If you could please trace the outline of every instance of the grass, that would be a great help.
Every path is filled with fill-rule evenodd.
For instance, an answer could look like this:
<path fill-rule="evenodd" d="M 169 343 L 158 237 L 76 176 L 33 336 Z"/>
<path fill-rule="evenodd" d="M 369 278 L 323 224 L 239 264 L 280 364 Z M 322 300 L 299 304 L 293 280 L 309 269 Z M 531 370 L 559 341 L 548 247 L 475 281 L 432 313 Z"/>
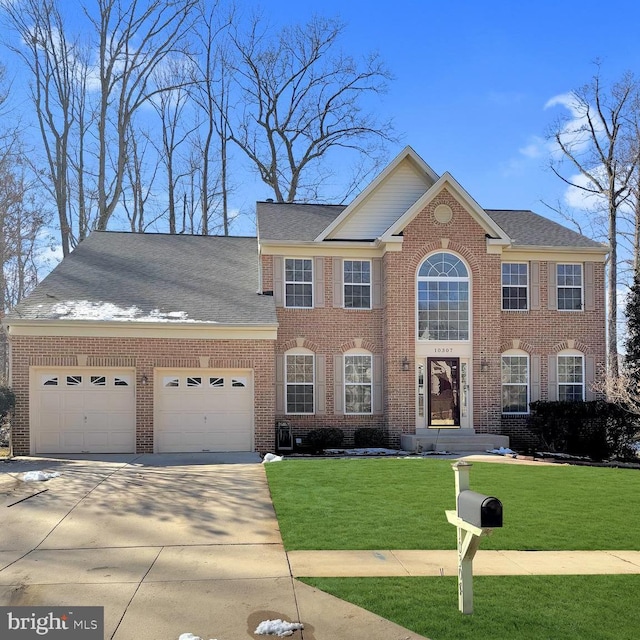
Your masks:
<path fill-rule="evenodd" d="M 341 459 L 337 460 L 291 460 L 266 466 L 268 479 L 286 549 L 455 549 L 455 529 L 447 522 L 443 511 L 455 508 L 453 471 L 449 460 L 417 459 Z M 638 497 L 640 493 L 640 474 L 637 470 L 564 466 L 538 466 L 474 463 L 471 472 L 471 489 L 499 497 L 504 505 L 504 527 L 482 542 L 482 549 L 553 550 L 640 549 Z"/>
<path fill-rule="evenodd" d="M 640 625 L 640 611 L 637 605 L 637 595 L 640 591 L 640 575 L 613 575 L 609 576 L 536 576 L 474 577 L 474 614 L 466 617 L 458 611 L 456 578 L 305 578 L 304 582 L 371 611 L 433 640 L 584 640 L 631 640 L 637 638 Z"/>
<path fill-rule="evenodd" d="M 630 640 L 639 636 L 640 618 L 636 594 L 640 592 L 640 575 L 602 575 L 594 576 L 515 576 L 474 578 L 474 615 L 465 617 L 458 611 L 456 577 L 422 578 L 303 578 L 304 582 L 364 608 L 433 640 L 561 640 Z M 447 523 L 443 511 L 455 508 L 453 471 L 449 460 L 417 459 L 293 460 L 266 466 L 269 483 L 286 549 L 455 549 L 455 529 Z M 640 473 L 636 470 L 563 466 L 529 466 L 475 463 L 471 470 L 471 489 L 500 497 L 504 506 L 504 527 L 482 541 L 482 549 L 629 549 L 640 550 L 638 497 L 640 493 Z"/>

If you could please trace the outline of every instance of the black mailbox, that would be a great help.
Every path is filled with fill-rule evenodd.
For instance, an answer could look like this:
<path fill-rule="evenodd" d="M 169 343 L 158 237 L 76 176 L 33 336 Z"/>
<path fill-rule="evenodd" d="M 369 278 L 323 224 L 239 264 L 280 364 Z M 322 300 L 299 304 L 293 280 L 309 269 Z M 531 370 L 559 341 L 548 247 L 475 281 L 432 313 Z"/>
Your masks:
<path fill-rule="evenodd" d="M 497 528 L 503 526 L 503 509 L 502 504 L 499 499 L 481 494 L 470 490 L 459 492 L 457 510 L 458 515 L 462 520 L 480 528 Z"/>

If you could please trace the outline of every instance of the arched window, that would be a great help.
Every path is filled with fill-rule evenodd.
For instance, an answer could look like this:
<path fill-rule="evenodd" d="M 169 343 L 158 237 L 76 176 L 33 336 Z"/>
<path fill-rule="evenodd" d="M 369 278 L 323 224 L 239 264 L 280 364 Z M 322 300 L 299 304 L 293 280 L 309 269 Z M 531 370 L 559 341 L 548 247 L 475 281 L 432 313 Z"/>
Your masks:
<path fill-rule="evenodd" d="M 315 410 L 314 396 L 315 376 L 315 358 L 313 352 L 304 348 L 296 348 L 288 351 L 285 356 L 286 414 L 313 414 Z"/>
<path fill-rule="evenodd" d="M 467 268 L 460 258 L 450 253 L 440 252 L 431 255 L 422 264 L 418 273 L 418 339 L 440 341 L 469 341 L 469 277 Z"/>
<path fill-rule="evenodd" d="M 525 414 L 529 412 L 529 398 L 530 394 L 529 387 L 529 357 L 527 353 L 520 350 L 513 349 L 503 353 L 501 359 L 502 399 L 502 413 L 507 414 Z"/>
<path fill-rule="evenodd" d="M 560 401 L 585 401 L 585 375 L 584 356 L 580 351 L 567 349 L 562 351 L 557 354 L 557 377 L 558 391 L 557 396 Z"/>
<path fill-rule="evenodd" d="M 344 387 L 345 401 L 344 405 L 346 414 L 371 414 L 373 410 L 373 355 L 365 350 L 351 349 L 344 354 Z"/>

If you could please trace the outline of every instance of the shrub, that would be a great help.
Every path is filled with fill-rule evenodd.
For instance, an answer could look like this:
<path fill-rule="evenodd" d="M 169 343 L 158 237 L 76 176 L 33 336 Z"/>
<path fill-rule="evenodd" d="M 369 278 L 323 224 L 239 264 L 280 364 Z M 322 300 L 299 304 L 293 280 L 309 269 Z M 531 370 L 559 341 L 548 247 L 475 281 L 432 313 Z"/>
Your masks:
<path fill-rule="evenodd" d="M 539 439 L 539 446 L 551 452 L 560 452 L 580 456 L 587 456 L 595 460 L 603 460 L 613 457 L 624 458 L 629 456 L 632 444 L 640 428 L 637 417 L 630 414 L 618 405 L 599 400 L 590 402 L 540 401 L 531 403 L 531 415 L 529 421 L 529 426 Z"/>
<path fill-rule="evenodd" d="M 0 416 L 4 416 L 10 412 L 14 408 L 15 404 L 15 395 L 9 387 L 5 385 L 0 385 Z"/>
<path fill-rule="evenodd" d="M 330 448 L 338 448 L 343 444 L 344 436 L 342 429 L 326 427 L 309 431 L 306 437 L 307 442 L 310 449 L 316 452 Z"/>
<path fill-rule="evenodd" d="M 384 431 L 378 428 L 359 428 L 354 433 L 354 446 L 357 448 L 379 448 L 384 447 L 386 443 L 386 439 Z"/>

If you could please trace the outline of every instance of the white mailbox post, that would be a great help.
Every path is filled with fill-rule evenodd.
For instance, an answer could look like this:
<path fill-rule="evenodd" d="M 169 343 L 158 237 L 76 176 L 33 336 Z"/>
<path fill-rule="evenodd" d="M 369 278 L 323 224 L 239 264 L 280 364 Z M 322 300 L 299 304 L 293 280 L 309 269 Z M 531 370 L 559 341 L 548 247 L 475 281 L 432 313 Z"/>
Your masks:
<path fill-rule="evenodd" d="M 469 472 L 473 464 L 461 461 L 452 464 L 455 477 L 456 511 L 445 511 L 447 520 L 457 528 L 458 580 L 458 598 L 459 610 L 464 614 L 473 614 L 473 572 L 472 567 L 473 559 L 479 547 L 481 537 L 489 535 L 495 527 L 502 527 L 502 505 L 498 499 L 470 491 L 469 484 Z"/>

